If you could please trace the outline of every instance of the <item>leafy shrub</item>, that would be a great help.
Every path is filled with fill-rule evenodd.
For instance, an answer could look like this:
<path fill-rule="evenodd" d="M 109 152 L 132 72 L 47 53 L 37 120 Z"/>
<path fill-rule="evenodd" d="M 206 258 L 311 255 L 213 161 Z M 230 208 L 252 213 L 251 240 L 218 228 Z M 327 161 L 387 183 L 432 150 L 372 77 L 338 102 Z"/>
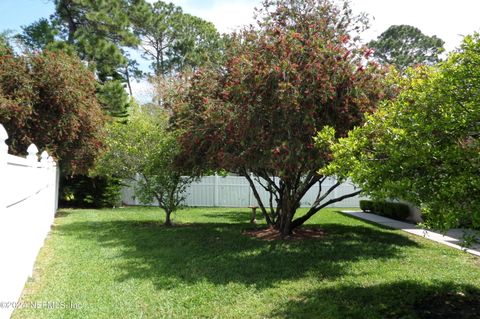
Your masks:
<path fill-rule="evenodd" d="M 360 208 L 365 212 L 371 212 L 386 217 L 400 220 L 404 220 L 408 217 L 410 213 L 410 209 L 408 205 L 403 203 L 390 202 L 382 201 L 362 200 L 360 203 Z"/>
<path fill-rule="evenodd" d="M 378 214 L 384 216 L 390 215 L 388 211 L 388 210 L 385 209 L 385 203 L 387 202 L 381 201 L 373 201 L 372 205 L 373 207 L 373 212 Z"/>
<path fill-rule="evenodd" d="M 360 200 L 359 203 L 361 209 L 365 212 L 372 212 L 373 210 L 373 202 L 370 200 Z"/>
<path fill-rule="evenodd" d="M 122 185 L 119 179 L 107 177 L 91 177 L 83 175 L 75 175 L 73 176 L 65 176 L 61 178 L 60 187 L 60 206 L 65 207 L 90 208 L 102 208 L 118 206 L 121 204 L 120 199 L 120 193 Z"/>
<path fill-rule="evenodd" d="M 389 203 L 387 202 L 386 204 L 392 212 L 392 218 L 403 220 L 404 220 L 409 217 L 410 213 L 410 209 L 408 205 L 403 203 Z"/>
<path fill-rule="evenodd" d="M 383 102 L 372 115 L 367 115 L 366 124 L 349 132 L 348 136 L 332 146 L 333 160 L 326 171 L 334 175 L 348 177 L 366 194 L 374 198 L 401 198 L 422 208 L 423 213 L 428 216 L 426 221 L 430 227 L 443 230 L 456 226 L 464 220 L 463 214 L 471 214 L 469 219 L 475 227 L 480 226 L 480 181 L 478 177 L 480 158 L 480 107 L 480 95 L 472 92 L 480 92 L 480 68 L 472 66 L 480 66 L 480 32 L 473 35 L 464 37 L 461 47 L 450 55 L 447 60 L 432 68 L 423 66 L 411 69 L 400 76 L 393 75 L 392 81 L 398 85 L 399 95 L 394 99 Z"/>

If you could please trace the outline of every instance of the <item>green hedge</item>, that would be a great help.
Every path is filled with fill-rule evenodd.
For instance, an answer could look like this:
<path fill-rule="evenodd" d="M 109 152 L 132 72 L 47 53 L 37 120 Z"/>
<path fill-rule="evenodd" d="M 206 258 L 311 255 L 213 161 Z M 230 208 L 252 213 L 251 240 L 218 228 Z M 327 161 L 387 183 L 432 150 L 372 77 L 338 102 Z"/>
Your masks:
<path fill-rule="evenodd" d="M 391 218 L 400 220 L 404 220 L 408 217 L 410 213 L 410 209 L 408 205 L 403 203 L 389 202 L 383 201 L 361 200 L 360 203 L 360 208 L 365 212 L 369 212 L 377 214 L 383 216 Z"/>
<path fill-rule="evenodd" d="M 120 205 L 121 189 L 123 185 L 119 179 L 102 177 L 91 177 L 83 175 L 75 175 L 71 176 L 62 176 L 60 180 L 60 194 L 59 203 L 60 207 L 91 208 L 99 208 L 112 207 Z"/>

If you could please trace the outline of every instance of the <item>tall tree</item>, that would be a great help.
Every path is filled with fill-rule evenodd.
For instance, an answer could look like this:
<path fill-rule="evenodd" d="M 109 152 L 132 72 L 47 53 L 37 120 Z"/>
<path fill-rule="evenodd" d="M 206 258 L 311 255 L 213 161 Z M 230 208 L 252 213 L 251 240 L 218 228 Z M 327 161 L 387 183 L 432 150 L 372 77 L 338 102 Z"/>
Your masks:
<path fill-rule="evenodd" d="M 334 160 L 328 170 L 344 176 L 349 176 L 368 193 L 376 197 L 387 197 L 407 200 L 421 207 L 428 221 L 435 227 L 446 228 L 457 226 L 460 221 L 466 221 L 480 228 L 480 138 L 480 34 L 466 37 L 459 51 L 451 54 L 446 62 L 440 64 L 438 68 L 424 67 L 409 71 L 396 80 L 403 89 L 397 99 L 382 104 L 374 114 L 368 117 L 366 125 L 356 129 L 334 147 Z"/>
<path fill-rule="evenodd" d="M 44 18 L 42 18 L 37 21 L 27 26 L 22 27 L 23 32 L 16 36 L 26 47 L 32 50 L 40 50 L 46 48 L 56 42 L 56 37 L 60 32 L 54 22 L 52 22 Z"/>
<path fill-rule="evenodd" d="M 72 57 L 63 53 L 45 52 L 18 56 L 11 54 L 3 56 L 0 60 L 0 121 L 12 135 L 8 142 L 13 153 L 21 153 L 33 142 L 41 149 L 46 149 L 59 161 L 63 171 L 68 173 L 85 172 L 93 163 L 95 157 L 102 145 L 103 128 L 105 119 L 99 104 L 95 96 L 95 80 L 93 75 L 78 58 Z"/>
<path fill-rule="evenodd" d="M 145 58 L 152 61 L 152 69 L 158 78 L 186 68 L 195 68 L 213 62 L 219 61 L 221 54 L 222 40 L 214 25 L 197 17 L 184 13 L 181 8 L 171 3 L 168 4 L 162 1 L 157 1 L 152 4 L 138 2 L 132 11 L 132 19 L 135 31 L 139 36 L 142 42 L 141 47 Z"/>
<path fill-rule="evenodd" d="M 129 14 L 133 6 L 132 2 L 143 2 L 143 0 L 136 1 L 122 0 L 54 0 L 56 7 L 56 13 L 53 21 L 60 28 L 61 34 L 69 44 L 74 46 L 81 59 L 87 62 L 90 68 L 95 71 L 100 84 L 98 92 L 103 105 L 110 115 L 117 116 L 126 116 L 126 107 L 130 104 L 125 102 L 128 98 L 124 88 L 127 80 L 124 75 L 124 69 L 130 65 L 122 50 L 123 47 L 136 47 L 139 43 L 138 37 L 132 32 Z"/>
<path fill-rule="evenodd" d="M 395 65 L 400 70 L 405 70 L 407 67 L 419 64 L 431 65 L 440 61 L 440 54 L 444 52 L 444 41 L 435 36 L 428 36 L 422 33 L 418 28 L 408 25 L 392 25 L 375 40 L 371 41 L 368 46 L 374 49 L 374 56 L 379 59 L 382 63 Z"/>
<path fill-rule="evenodd" d="M 122 46 L 131 47 L 135 47 L 139 43 L 138 39 L 131 31 L 129 16 L 129 0 L 55 0 L 56 10 L 56 18 L 62 27 L 67 39 L 69 43 L 75 44 L 82 59 L 95 64 L 98 77 L 103 81 L 110 77 L 116 77 L 118 68 L 126 63 L 125 59 L 120 49 Z"/>
<path fill-rule="evenodd" d="M 330 153 L 327 146 L 320 148 L 314 148 L 314 137 L 319 130 L 327 142 L 335 136 L 345 136 L 350 129 L 363 122 L 363 113 L 372 110 L 383 95 L 382 76 L 375 63 L 371 63 L 368 58 L 371 52 L 358 46 L 357 38 L 352 38 L 351 33 L 363 27 L 364 17 L 354 17 L 346 1 L 341 8 L 327 0 L 305 0 L 301 1 L 279 0 L 266 2 L 257 27 L 249 27 L 233 37 L 226 52 L 226 63 L 220 67 L 199 71 L 193 76 L 189 85 L 177 91 L 178 100 L 168 101 L 174 110 L 174 121 L 184 132 L 179 140 L 184 151 L 178 159 L 179 164 L 196 169 L 225 169 L 246 177 L 268 223 L 286 236 L 325 206 L 358 193 L 354 192 L 341 197 L 325 200 L 339 184 L 320 192 L 309 210 L 303 216 L 295 216 L 302 198 L 311 187 L 326 180 L 327 177 L 317 172 L 330 161 Z M 261 199 L 250 174 L 261 180 L 265 189 L 271 193 L 270 208 Z"/>

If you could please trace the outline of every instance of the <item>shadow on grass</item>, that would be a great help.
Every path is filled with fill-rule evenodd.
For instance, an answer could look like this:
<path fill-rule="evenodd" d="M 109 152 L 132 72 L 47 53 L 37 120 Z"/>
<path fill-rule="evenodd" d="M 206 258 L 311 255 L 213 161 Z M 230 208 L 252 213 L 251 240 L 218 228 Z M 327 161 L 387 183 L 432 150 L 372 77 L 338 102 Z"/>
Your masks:
<path fill-rule="evenodd" d="M 207 218 L 214 220 L 222 219 L 233 222 L 234 223 L 250 223 L 250 221 L 252 214 L 251 212 L 247 212 L 241 211 L 243 212 L 235 211 L 225 211 L 217 212 L 213 211 L 215 212 L 205 212 L 198 214 L 200 215 Z M 262 220 L 262 214 L 257 212 L 257 220 Z"/>
<path fill-rule="evenodd" d="M 344 217 L 350 219 L 356 220 L 366 224 L 371 225 L 384 230 L 394 230 L 395 228 L 379 224 L 372 221 L 366 220 L 368 219 L 363 219 L 359 217 L 352 215 L 347 214 L 340 210 L 334 212 L 341 214 Z M 415 225 L 413 222 L 412 225 Z"/>
<path fill-rule="evenodd" d="M 59 209 L 55 214 L 55 218 L 60 218 L 69 216 L 71 213 L 72 212 L 67 209 Z"/>
<path fill-rule="evenodd" d="M 156 222 L 117 221 L 74 222 L 57 226 L 56 231 L 63 235 L 75 236 L 80 240 L 96 241 L 102 247 L 115 249 L 117 255 L 111 263 L 118 271 L 117 280 L 144 279 L 150 280 L 157 288 L 166 289 L 179 284 L 203 281 L 221 285 L 233 282 L 253 285 L 258 288 L 273 287 L 278 281 L 300 278 L 306 275 L 315 276 L 321 279 L 334 278 L 343 275 L 349 271 L 349 263 L 366 259 L 401 258 L 398 251 L 404 246 L 416 246 L 416 243 L 401 235 L 361 226 L 351 226 L 336 224 L 322 224 L 321 228 L 328 234 L 323 238 L 318 240 L 267 242 L 241 235 L 244 225 L 213 223 L 178 225 L 169 229 Z"/>
<path fill-rule="evenodd" d="M 310 317 L 323 318 L 353 318 L 357 319 L 388 318 L 398 318 L 441 319 L 447 318 L 468 319 L 479 318 L 480 308 L 480 289 L 467 285 L 458 285 L 451 282 L 430 284 L 407 281 L 400 282 L 366 287 L 350 286 L 337 286 L 333 288 L 318 289 L 301 296 L 280 306 L 272 315 L 281 318 L 306 318 Z"/>

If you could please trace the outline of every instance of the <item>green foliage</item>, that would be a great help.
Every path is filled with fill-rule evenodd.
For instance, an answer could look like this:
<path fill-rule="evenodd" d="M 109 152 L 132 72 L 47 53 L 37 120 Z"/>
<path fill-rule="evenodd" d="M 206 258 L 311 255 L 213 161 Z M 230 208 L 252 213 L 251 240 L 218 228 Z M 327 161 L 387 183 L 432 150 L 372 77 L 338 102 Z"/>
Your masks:
<path fill-rule="evenodd" d="M 73 176 L 63 176 L 60 181 L 60 194 L 59 203 L 61 207 L 102 208 L 111 208 L 120 205 L 120 192 L 123 185 L 119 179 L 104 177 L 92 177 L 84 175 L 75 175 Z"/>
<path fill-rule="evenodd" d="M 136 46 L 139 42 L 138 38 L 131 32 L 129 16 L 128 14 L 130 6 L 129 1 L 123 0 L 55 0 L 56 10 L 55 20 L 58 24 L 66 37 L 68 42 L 75 45 L 81 58 L 90 62 L 95 62 L 99 77 L 101 81 L 105 81 L 107 77 L 115 75 L 118 67 L 125 64 L 126 61 L 120 49 L 120 46 Z"/>
<path fill-rule="evenodd" d="M 438 228 L 448 228 L 466 220 L 476 227 L 480 224 L 480 181 L 478 177 L 480 173 L 480 94 L 480 34 L 465 37 L 460 49 L 449 56 L 448 60 L 437 68 L 425 67 L 407 70 L 406 76 L 395 79 L 403 90 L 396 100 L 386 102 L 378 108 L 377 112 L 367 118 L 365 126 L 357 128 L 333 147 L 334 161 L 325 172 L 335 173 L 341 176 L 348 176 L 366 192 L 378 198 L 396 198 L 406 200 L 422 208 L 423 214 L 429 224 Z"/>
<path fill-rule="evenodd" d="M 135 6 L 128 0 L 55 0 L 56 12 L 51 24 L 56 26 L 61 38 L 65 39 L 69 46 L 73 46 L 79 57 L 86 62 L 95 73 L 99 82 L 99 99 L 107 114 L 117 117 L 125 117 L 130 103 L 127 93 L 124 89 L 124 83 L 130 84 L 130 77 L 136 72 L 124 73 L 131 65 L 122 48 L 127 47 L 134 48 L 141 42 L 133 32 L 130 17 L 130 12 Z"/>
<path fill-rule="evenodd" d="M 55 24 L 44 18 L 42 18 L 37 21 L 27 26 L 22 27 L 23 32 L 15 37 L 20 40 L 25 46 L 31 50 L 41 50 L 50 46 L 57 40 L 55 38 L 60 32 Z"/>
<path fill-rule="evenodd" d="M 432 65 L 440 61 L 440 54 L 444 52 L 444 41 L 435 36 L 425 36 L 418 28 L 408 25 L 392 25 L 375 40 L 372 41 L 367 45 L 375 50 L 373 55 L 383 63 L 395 65 L 400 70 L 404 70 L 408 67 L 420 64 Z"/>
<path fill-rule="evenodd" d="M 359 203 L 360 209 L 365 212 L 372 212 L 373 210 L 373 201 L 369 200 L 360 200 Z"/>
<path fill-rule="evenodd" d="M 10 32 L 0 32 L 0 56 L 5 55 L 12 54 L 13 52 L 13 50 L 10 44 L 8 33 Z"/>
<path fill-rule="evenodd" d="M 103 130 L 105 119 L 99 104 L 95 96 L 95 80 L 93 75 L 79 59 L 63 53 L 45 52 L 20 56 L 6 55 L 0 59 L 0 121 L 10 134 L 9 144 L 11 152 L 15 154 L 23 154 L 30 143 L 35 143 L 40 150 L 45 149 L 59 161 L 63 172 L 68 173 L 77 173 L 86 172 L 93 163 L 95 158 L 102 146 Z"/>
<path fill-rule="evenodd" d="M 183 13 L 181 8 L 171 3 L 168 4 L 162 1 L 157 1 L 152 4 L 139 1 L 132 9 L 131 17 L 135 32 L 140 38 L 142 42 L 141 48 L 145 58 L 152 61 L 152 68 L 155 75 L 159 77 L 217 62 L 220 60 L 223 43 L 221 38 L 213 24 L 190 14 Z"/>
<path fill-rule="evenodd" d="M 268 221 L 287 233 L 307 220 L 327 203 L 320 193 L 308 214 L 292 221 L 302 196 L 316 183 L 325 180 L 323 176 L 316 172 L 330 161 L 328 146 L 334 137 L 344 136 L 353 126 L 363 123 L 363 113 L 371 111 L 379 99 L 384 96 L 383 73 L 369 58 L 369 50 L 359 46 L 358 39 L 351 37 L 350 30 L 364 27 L 362 17 L 354 16 L 346 3 L 340 8 L 330 1 L 283 1 L 266 2 L 256 27 L 249 27 L 231 37 L 225 55 L 225 63 L 220 67 L 201 70 L 190 78 L 190 85 L 179 88 L 176 101 L 172 102 L 174 110 L 174 121 L 184 130 L 180 140 L 183 151 L 179 159 L 182 165 L 198 170 L 209 169 L 213 170 L 224 169 L 250 178 L 250 173 L 265 180 L 265 189 L 272 192 L 273 200 L 268 213 L 259 197 L 255 194 Z M 324 145 L 322 149 L 314 147 L 316 131 L 324 132 L 316 141 Z M 278 184 L 271 176 L 279 176 Z"/>
<path fill-rule="evenodd" d="M 99 102 L 104 106 L 104 110 L 108 112 L 107 113 L 116 118 L 124 118 L 128 116 L 128 109 L 131 102 L 131 98 L 126 94 L 125 89 L 125 84 L 118 80 L 112 80 L 98 85 L 99 87 L 97 94 Z"/>
<path fill-rule="evenodd" d="M 108 125 L 106 142 L 108 149 L 99 159 L 96 166 L 96 174 L 115 177 L 133 181 L 135 185 L 135 192 L 142 202 L 146 204 L 156 200 L 159 206 L 165 210 L 167 217 L 166 224 L 171 225 L 170 214 L 178 208 L 184 199 L 184 193 L 192 178 L 182 176 L 182 172 L 174 167 L 174 160 L 178 153 L 179 149 L 174 133 L 167 131 L 168 118 L 165 111 L 151 108 L 143 110 L 140 106 L 132 110 L 126 125 L 115 121 Z"/>
<path fill-rule="evenodd" d="M 404 220 L 409 217 L 410 213 L 410 209 L 408 205 L 403 203 L 391 202 L 384 201 L 378 200 L 372 201 L 374 200 L 360 200 L 360 208 L 365 212 L 369 212 L 373 213 L 387 217 L 400 220 Z"/>
<path fill-rule="evenodd" d="M 183 14 L 178 23 L 176 32 L 179 37 L 174 46 L 174 55 L 171 59 L 175 66 L 174 70 L 178 72 L 183 70 L 194 69 L 210 65 L 218 65 L 221 61 L 225 43 L 225 39 L 221 37 L 213 23 L 204 20 L 198 17 L 188 14 Z"/>

